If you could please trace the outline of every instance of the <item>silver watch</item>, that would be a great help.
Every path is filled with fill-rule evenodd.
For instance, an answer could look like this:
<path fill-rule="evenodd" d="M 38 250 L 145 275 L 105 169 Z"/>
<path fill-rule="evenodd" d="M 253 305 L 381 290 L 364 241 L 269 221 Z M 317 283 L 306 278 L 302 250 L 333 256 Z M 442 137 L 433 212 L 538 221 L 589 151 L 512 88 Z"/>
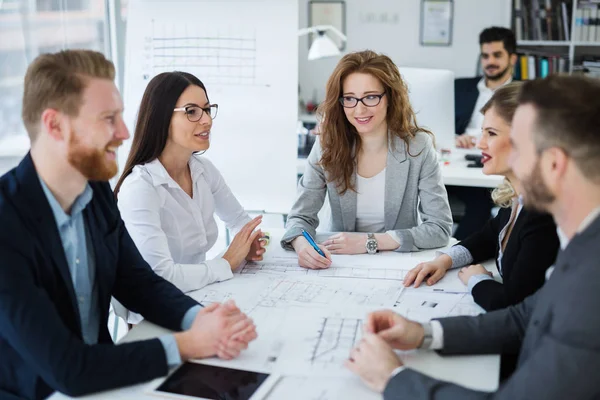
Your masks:
<path fill-rule="evenodd" d="M 421 324 L 424 330 L 424 334 L 423 341 L 419 347 L 421 349 L 430 349 L 433 341 L 433 334 L 432 327 L 430 322 L 426 322 Z"/>
<path fill-rule="evenodd" d="M 378 250 L 378 243 L 373 233 L 368 233 L 367 236 L 367 240 L 365 245 L 367 253 L 370 254 L 376 254 Z"/>

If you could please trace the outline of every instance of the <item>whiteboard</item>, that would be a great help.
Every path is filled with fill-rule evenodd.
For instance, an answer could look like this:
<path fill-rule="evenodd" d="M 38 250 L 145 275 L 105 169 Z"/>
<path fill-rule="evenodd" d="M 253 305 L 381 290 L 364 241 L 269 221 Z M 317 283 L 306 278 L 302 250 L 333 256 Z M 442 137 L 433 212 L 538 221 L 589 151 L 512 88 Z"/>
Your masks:
<path fill-rule="evenodd" d="M 125 119 L 133 136 L 136 117 L 144 90 L 152 77 L 162 72 L 178 70 L 194 74 L 205 84 L 210 102 L 219 104 L 219 111 L 211 132 L 211 147 L 204 155 L 215 164 L 239 201 L 245 209 L 282 213 L 288 213 L 295 198 L 297 146 L 296 130 L 298 109 L 298 1 L 266 0 L 170 1 L 133 0 L 129 2 L 127 34 L 124 101 L 125 105 Z M 124 166 L 131 144 L 131 139 L 124 143 L 119 153 L 119 165 Z"/>

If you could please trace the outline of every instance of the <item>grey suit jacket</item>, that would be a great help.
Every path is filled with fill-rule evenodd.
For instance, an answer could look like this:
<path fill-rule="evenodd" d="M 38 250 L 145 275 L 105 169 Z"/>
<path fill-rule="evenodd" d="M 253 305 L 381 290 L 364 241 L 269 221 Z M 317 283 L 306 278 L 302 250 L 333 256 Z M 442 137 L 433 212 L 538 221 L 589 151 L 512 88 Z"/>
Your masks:
<path fill-rule="evenodd" d="M 385 231 L 394 230 L 402 241 L 397 251 L 407 252 L 439 247 L 447 245 L 451 233 L 452 219 L 446 191 L 441 178 L 441 172 L 434 147 L 430 135 L 420 132 L 412 139 L 408 151 L 405 142 L 395 136 L 391 136 L 385 175 L 385 197 L 384 201 Z M 327 179 L 327 175 L 319 163 L 321 156 L 320 143 L 316 141 L 309 156 L 306 169 L 298 185 L 298 197 L 288 216 L 286 231 L 281 243 L 284 248 L 293 250 L 289 242 L 301 234 L 302 228 L 314 236 L 319 221 L 317 215 L 323 205 L 326 194 L 328 194 L 331 208 L 331 230 L 335 232 L 352 232 L 356 231 L 357 192 L 350 190 L 340 197 L 335 183 Z M 419 225 L 418 216 L 418 209 L 423 221 Z M 356 171 L 352 179 L 356 180 Z"/>
<path fill-rule="evenodd" d="M 518 367 L 512 376 L 494 393 L 478 392 L 428 377 L 413 370 L 405 369 L 389 381 L 384 393 L 384 399 L 523 399 L 563 400 L 568 399 L 600 399 L 600 391 L 600 289 L 600 247 L 597 242 L 600 237 L 600 217 L 582 233 L 575 236 L 564 251 L 560 252 L 551 277 L 541 289 L 518 305 L 476 317 L 461 317 L 440 319 L 444 334 L 444 354 L 476 354 L 519 353 Z"/>

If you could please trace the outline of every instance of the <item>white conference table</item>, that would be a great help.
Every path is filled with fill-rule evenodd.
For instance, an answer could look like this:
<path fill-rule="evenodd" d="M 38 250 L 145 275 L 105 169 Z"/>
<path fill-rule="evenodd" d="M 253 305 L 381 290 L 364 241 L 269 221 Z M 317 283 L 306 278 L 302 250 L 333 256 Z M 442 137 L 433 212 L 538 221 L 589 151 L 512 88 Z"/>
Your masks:
<path fill-rule="evenodd" d="M 419 351 L 400 355 L 406 365 L 436 378 L 457 383 L 477 390 L 492 391 L 498 389 L 499 379 L 500 359 L 499 355 L 473 356 L 461 356 L 443 357 L 432 351 Z M 294 399 L 317 398 L 325 400 L 342 399 L 378 399 L 382 397 L 372 392 L 356 377 L 350 374 L 342 376 L 305 376 L 301 374 L 295 375 L 293 370 L 284 373 L 274 368 L 274 372 L 281 373 L 282 377 L 267 398 L 272 399 Z M 371 260 L 372 266 L 366 266 L 367 269 L 376 269 L 389 264 L 390 260 L 399 264 L 398 268 L 409 269 L 417 263 L 434 257 L 436 252 L 432 250 L 418 253 L 402 254 L 387 252 L 373 256 L 364 255 L 340 257 L 351 257 L 355 260 Z M 148 392 L 148 383 L 86 396 L 85 399 L 129 399 L 149 400 L 158 398 Z M 169 332 L 147 321 L 143 321 L 124 336 L 120 343 L 149 339 Z M 262 264 L 266 265 L 282 255 L 277 238 L 282 234 L 282 230 L 271 230 L 271 236 L 274 241 L 270 245 Z M 258 356 L 265 343 L 268 339 L 261 334 L 261 326 L 257 323 L 260 338 L 251 344 L 250 348 L 246 351 L 250 356 L 242 354 L 241 363 L 252 362 L 252 357 Z M 457 276 L 457 271 L 450 271 L 442 281 L 446 291 L 464 289 Z M 247 279 L 243 284 L 250 291 L 256 290 L 250 285 L 255 275 L 236 275 L 232 280 L 225 282 L 231 284 Z M 212 285 L 189 294 L 198 300 L 206 299 L 206 289 L 217 290 L 222 283 Z M 207 363 L 243 369 L 232 361 L 211 360 Z M 493 262 L 486 265 L 496 279 L 500 279 Z M 314 276 L 321 282 L 334 282 L 337 278 Z M 61 394 L 55 394 L 50 399 L 55 400 L 69 398 Z M 276 320 L 277 316 L 269 311 L 269 318 Z M 238 305 L 243 309 L 242 299 L 237 299 Z M 165 378 L 160 378 L 151 384 L 155 384 Z M 333 268 L 338 261 L 334 258 Z M 317 240 L 323 240 L 320 234 Z M 295 279 L 291 277 L 284 279 Z"/>
<path fill-rule="evenodd" d="M 473 187 L 495 188 L 502 182 L 503 177 L 495 175 L 484 175 L 481 168 L 470 168 L 466 166 L 471 162 L 465 160 L 465 155 L 470 154 L 480 154 L 479 150 L 467 150 L 455 148 L 451 150 L 451 153 L 448 159 L 449 163 L 440 162 L 443 182 L 446 185 Z M 296 166 L 298 175 L 303 174 L 307 163 L 307 158 L 298 158 Z"/>

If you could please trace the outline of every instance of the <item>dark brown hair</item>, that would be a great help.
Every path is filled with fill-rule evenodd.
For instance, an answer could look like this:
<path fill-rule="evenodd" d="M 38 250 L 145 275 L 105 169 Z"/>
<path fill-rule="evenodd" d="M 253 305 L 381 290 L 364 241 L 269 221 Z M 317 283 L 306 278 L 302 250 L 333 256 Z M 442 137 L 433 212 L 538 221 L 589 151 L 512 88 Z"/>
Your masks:
<path fill-rule="evenodd" d="M 175 71 L 162 73 L 154 77 L 148 84 L 143 96 L 138 114 L 131 148 L 123 172 L 114 189 L 115 196 L 117 196 L 124 179 L 130 174 L 135 166 L 150 162 L 159 157 L 165 147 L 169 133 L 170 124 L 174 108 L 181 94 L 191 85 L 199 86 L 206 92 L 204 84 L 194 75 L 184 72 Z"/>
<path fill-rule="evenodd" d="M 416 124 L 416 116 L 409 101 L 408 90 L 397 67 L 389 57 L 385 55 L 366 50 L 345 55 L 338 64 L 327 82 L 325 99 L 319 107 L 318 112 L 322 117 L 320 141 L 322 149 L 320 164 L 328 175 L 328 180 L 336 183 L 339 193 L 344 194 L 348 189 L 355 190 L 355 186 L 352 180 L 356 165 L 356 157 L 361 146 L 360 137 L 352 124 L 347 120 L 342 106 L 339 102 L 343 89 L 343 81 L 349 75 L 357 72 L 371 74 L 383 84 L 388 103 L 386 120 L 388 129 L 391 133 L 405 141 L 408 147 L 410 141 L 419 132 L 432 133 Z"/>
<path fill-rule="evenodd" d="M 597 158 L 600 153 L 600 80 L 581 76 L 554 75 L 544 79 L 532 80 L 523 84 L 519 99 L 519 105 L 532 104 L 536 111 L 536 117 L 533 138 L 538 154 L 547 148 L 556 147 L 561 148 L 575 163 L 585 177 L 596 182 L 600 182 L 600 163 Z"/>

